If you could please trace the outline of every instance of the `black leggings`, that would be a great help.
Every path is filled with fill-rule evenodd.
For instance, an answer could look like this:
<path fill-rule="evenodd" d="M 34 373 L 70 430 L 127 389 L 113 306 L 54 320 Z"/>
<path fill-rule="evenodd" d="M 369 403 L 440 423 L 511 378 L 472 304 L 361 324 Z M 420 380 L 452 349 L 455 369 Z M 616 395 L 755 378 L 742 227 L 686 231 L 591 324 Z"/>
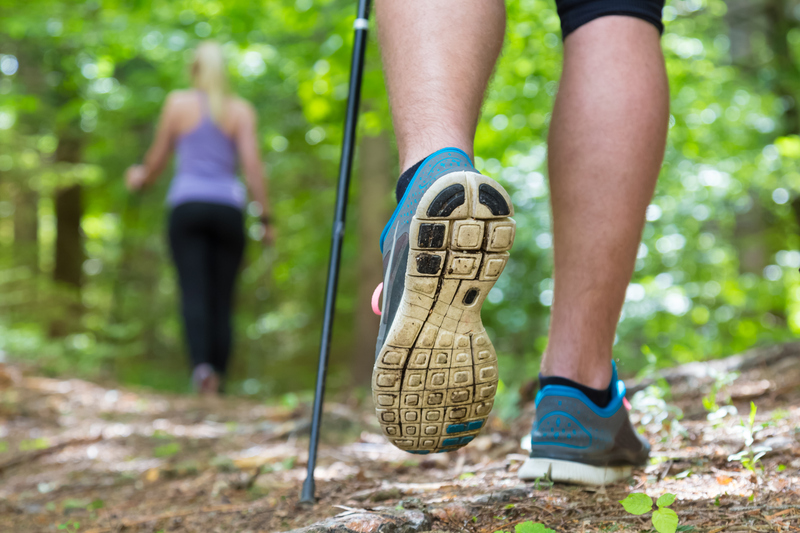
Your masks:
<path fill-rule="evenodd" d="M 169 240 L 180 283 L 182 308 L 186 337 L 193 366 L 208 362 L 221 376 L 225 373 L 232 343 L 232 329 L 231 318 L 234 288 L 245 245 L 242 211 L 230 206 L 201 202 L 192 202 L 179 205 L 172 210 L 169 219 Z"/>
<path fill-rule="evenodd" d="M 555 0 L 562 27 L 562 38 L 566 38 L 569 34 L 581 26 L 598 18 L 611 15 L 624 15 L 639 18 L 651 23 L 661 32 L 663 32 L 662 15 L 662 10 L 664 6 L 664 0 Z"/>

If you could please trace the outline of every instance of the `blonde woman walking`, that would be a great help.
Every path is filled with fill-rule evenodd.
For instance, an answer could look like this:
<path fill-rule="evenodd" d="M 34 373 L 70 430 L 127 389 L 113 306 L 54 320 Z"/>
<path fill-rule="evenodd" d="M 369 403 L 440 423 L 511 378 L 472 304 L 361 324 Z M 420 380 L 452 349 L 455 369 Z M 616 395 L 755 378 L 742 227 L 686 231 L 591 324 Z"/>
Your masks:
<path fill-rule="evenodd" d="M 207 41 L 197 47 L 191 69 L 193 89 L 173 92 L 166 99 L 153 144 L 148 151 L 143 164 L 130 167 L 125 175 L 129 190 L 137 191 L 153 183 L 163 171 L 173 151 L 177 154 L 176 170 L 167 198 L 169 209 L 169 241 L 180 283 L 183 319 L 193 372 L 193 384 L 200 394 L 217 394 L 226 370 L 232 343 L 231 317 L 235 284 L 245 245 L 243 211 L 247 201 L 245 188 L 235 175 L 238 162 L 253 199 L 261 206 L 261 220 L 265 229 L 264 244 L 270 245 L 273 238 L 263 169 L 256 136 L 256 116 L 251 104 L 229 92 L 223 51 L 218 43 Z"/>

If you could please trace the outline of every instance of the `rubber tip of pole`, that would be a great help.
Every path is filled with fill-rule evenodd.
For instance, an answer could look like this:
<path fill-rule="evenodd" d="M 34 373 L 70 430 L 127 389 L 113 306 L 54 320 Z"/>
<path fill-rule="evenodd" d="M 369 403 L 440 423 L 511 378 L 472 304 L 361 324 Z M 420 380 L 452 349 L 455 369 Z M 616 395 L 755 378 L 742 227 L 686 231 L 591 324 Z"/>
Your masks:
<path fill-rule="evenodd" d="M 315 490 L 315 485 L 313 480 L 306 479 L 304 482 L 301 493 L 299 504 L 305 506 L 314 506 L 317 502 L 314 494 Z"/>

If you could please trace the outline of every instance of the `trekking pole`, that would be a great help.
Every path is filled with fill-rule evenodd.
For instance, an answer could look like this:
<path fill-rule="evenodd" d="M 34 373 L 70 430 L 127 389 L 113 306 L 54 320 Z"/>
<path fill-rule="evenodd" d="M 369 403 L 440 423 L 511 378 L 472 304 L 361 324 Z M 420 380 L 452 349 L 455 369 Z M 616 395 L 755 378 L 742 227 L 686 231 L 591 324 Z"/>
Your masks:
<path fill-rule="evenodd" d="M 311 428 L 307 475 L 301 493 L 301 503 L 315 503 L 314 473 L 316 462 L 327 370 L 341 255 L 345 226 L 345 219 L 348 193 L 355 142 L 362 79 L 366 46 L 370 0 L 359 0 L 357 17 L 354 23 L 355 36 L 351 62 L 348 102 L 340 163 L 332 241 L 328 272 L 323 323 L 320 346 L 319 360 Z"/>

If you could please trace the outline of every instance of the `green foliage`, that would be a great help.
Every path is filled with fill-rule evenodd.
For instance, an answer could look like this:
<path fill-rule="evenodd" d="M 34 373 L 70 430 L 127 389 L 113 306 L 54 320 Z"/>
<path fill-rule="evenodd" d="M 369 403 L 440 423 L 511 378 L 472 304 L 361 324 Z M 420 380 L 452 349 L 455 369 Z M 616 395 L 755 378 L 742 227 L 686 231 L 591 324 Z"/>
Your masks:
<path fill-rule="evenodd" d="M 658 533 L 673 533 L 677 532 L 679 519 L 677 513 L 668 507 L 674 503 L 676 496 L 670 493 L 666 493 L 659 497 L 656 503 L 657 509 L 653 510 L 653 500 L 647 494 L 639 493 L 631 493 L 624 499 L 620 501 L 626 511 L 631 514 L 639 516 L 653 511 L 651 519 L 653 526 Z"/>
<path fill-rule="evenodd" d="M 657 499 L 656 505 L 660 508 L 663 507 L 667 507 L 671 505 L 676 500 L 676 495 L 670 493 L 666 493 Z"/>
<path fill-rule="evenodd" d="M 34 439 L 25 440 L 21 441 L 18 446 L 20 451 L 25 451 L 40 450 L 45 449 L 49 447 L 49 443 L 47 439 L 43 438 L 38 438 Z"/>
<path fill-rule="evenodd" d="M 555 533 L 555 531 L 551 529 L 547 528 L 541 523 L 534 523 L 531 521 L 528 521 L 515 525 L 514 533 Z M 493 532 L 496 533 L 510 533 L 505 531 L 498 531 Z"/>
<path fill-rule="evenodd" d="M 654 528 L 660 533 L 675 533 L 677 529 L 679 520 L 677 513 L 671 509 L 667 508 L 659 508 L 653 512 L 652 521 Z"/>
<path fill-rule="evenodd" d="M 87 506 L 87 510 L 92 511 L 98 510 L 104 508 L 105 506 L 105 502 L 101 499 L 95 499 Z"/>
<path fill-rule="evenodd" d="M 734 372 L 713 374 L 714 381 L 708 392 L 702 399 L 703 406 L 709 413 L 709 419 L 717 419 L 725 415 L 718 415 L 721 408 L 717 402 L 717 397 L 722 390 L 732 384 L 738 377 L 740 373 Z M 729 405 L 731 400 L 729 396 L 724 399 L 725 405 Z"/>
<path fill-rule="evenodd" d="M 551 529 L 547 528 L 541 523 L 535 523 L 528 521 L 523 523 L 515 525 L 515 533 L 555 533 L 555 531 Z"/>
<path fill-rule="evenodd" d="M 756 423 L 757 406 L 751 400 L 750 411 L 747 421 L 741 420 L 740 425 L 744 440 L 744 449 L 741 451 L 728 457 L 728 461 L 737 461 L 741 462 L 742 466 L 755 473 L 761 458 L 765 456 L 767 452 L 771 451 L 771 448 L 767 446 L 754 446 L 755 438 L 755 434 L 765 426 Z"/>
<path fill-rule="evenodd" d="M 127 383 L 181 390 L 188 388 L 175 278 L 163 238 L 166 177 L 151 191 L 134 199 L 125 192 L 120 175 L 126 166 L 141 159 L 167 92 L 187 86 L 186 60 L 199 40 L 212 37 L 225 44 L 233 87 L 255 105 L 260 121 L 258 137 L 269 168 L 278 236 L 276 256 L 268 257 L 251 241 L 242 270 L 235 325 L 236 345 L 229 390 L 267 397 L 313 386 L 352 35 L 353 3 L 340 0 L 266 2 L 167 0 L 141 2 L 44 0 L 0 3 L 0 56 L 7 64 L 0 83 L 0 351 L 37 360 L 49 371 L 113 377 Z M 671 86 L 670 130 L 663 170 L 647 219 L 619 328 L 614 354 L 626 372 L 727 355 L 750 347 L 794 339 L 800 331 L 800 236 L 795 198 L 800 190 L 800 141 L 794 99 L 800 92 L 796 64 L 800 54 L 796 13 L 787 15 L 779 29 L 732 32 L 724 0 L 667 3 L 663 47 Z M 534 375 L 545 346 L 552 293 L 552 242 L 546 180 L 546 137 L 561 70 L 562 48 L 557 14 L 551 0 L 524 0 L 508 3 L 509 22 L 503 53 L 485 102 L 476 138 L 476 166 L 506 184 L 516 206 L 518 238 L 506 272 L 488 296 L 483 317 L 495 343 L 506 390 L 497 401 L 504 415 L 513 416 L 519 382 Z M 52 281 L 55 234 L 55 193 L 75 183 L 83 186 L 84 284 L 77 294 Z M 352 383 L 359 285 L 358 269 L 342 269 L 329 387 L 343 389 Z M 360 136 L 390 135 L 390 121 L 379 56 L 372 31 L 364 83 Z M 359 212 L 353 202 L 343 253 L 345 266 L 378 254 L 376 243 L 358 242 Z M 18 236 L 27 205 L 37 223 L 33 245 Z M 52 334 L 53 318 L 74 315 L 74 328 L 63 334 Z M 77 161 L 61 157 L 64 147 L 74 142 L 79 146 Z M 355 168 L 353 197 L 358 199 L 363 175 Z M 772 16 L 756 4 L 754 18 Z M 36 257 L 23 261 L 32 246 Z"/>
<path fill-rule="evenodd" d="M 670 386 L 666 383 L 658 383 L 635 393 L 631 402 L 633 409 L 641 414 L 641 424 L 660 434 L 663 440 L 667 441 L 673 436 L 678 434 L 682 435 L 687 433 L 680 421 L 684 417 L 681 409 L 667 401 L 670 394 Z"/>
<path fill-rule="evenodd" d="M 173 442 L 160 446 L 156 447 L 153 452 L 154 456 L 159 458 L 170 457 L 175 455 L 179 453 L 182 449 L 179 443 Z"/>
<path fill-rule="evenodd" d="M 70 498 L 63 501 L 62 504 L 63 509 L 81 509 L 85 508 L 89 505 L 87 500 L 74 499 Z"/>
<path fill-rule="evenodd" d="M 628 513 L 636 515 L 641 515 L 650 512 L 652 509 L 653 504 L 652 500 L 648 495 L 641 493 L 631 493 L 624 499 L 620 501 L 620 502 Z"/>

